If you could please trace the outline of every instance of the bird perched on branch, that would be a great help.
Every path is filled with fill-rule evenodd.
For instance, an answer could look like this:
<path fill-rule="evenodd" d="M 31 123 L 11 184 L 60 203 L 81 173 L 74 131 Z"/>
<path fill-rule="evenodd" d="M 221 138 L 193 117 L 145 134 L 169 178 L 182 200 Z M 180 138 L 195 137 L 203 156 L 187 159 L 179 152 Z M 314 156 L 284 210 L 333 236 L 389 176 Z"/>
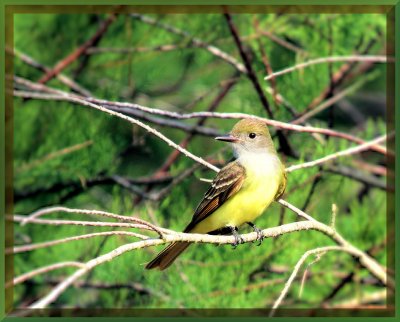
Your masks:
<path fill-rule="evenodd" d="M 183 232 L 187 233 L 221 234 L 232 233 L 235 237 L 234 247 L 244 242 L 238 233 L 238 228 L 247 222 L 257 233 L 257 240 L 262 241 L 263 237 L 261 230 L 254 225 L 253 221 L 262 214 L 267 207 L 284 193 L 286 186 L 286 179 L 285 168 L 278 156 L 266 124 L 260 120 L 252 119 L 243 119 L 236 124 L 228 135 L 215 138 L 218 140 L 228 142 L 232 144 L 236 160 L 228 164 L 219 172 L 197 208 L 191 221 Z M 158 268 L 163 270 L 170 266 L 173 262 L 190 244 L 189 242 L 173 242 L 157 255 L 157 257 L 147 264 L 146 269 Z"/>

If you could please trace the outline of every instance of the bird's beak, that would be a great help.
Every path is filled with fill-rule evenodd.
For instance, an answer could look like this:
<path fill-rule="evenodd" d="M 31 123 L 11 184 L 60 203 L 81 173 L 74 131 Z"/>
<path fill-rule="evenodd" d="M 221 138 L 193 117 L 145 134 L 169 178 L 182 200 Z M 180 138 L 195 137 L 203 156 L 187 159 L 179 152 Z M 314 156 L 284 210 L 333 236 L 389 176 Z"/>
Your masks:
<path fill-rule="evenodd" d="M 215 138 L 216 140 L 228 142 L 232 143 L 236 143 L 240 141 L 240 139 L 236 137 L 229 134 L 228 135 L 220 136 Z"/>

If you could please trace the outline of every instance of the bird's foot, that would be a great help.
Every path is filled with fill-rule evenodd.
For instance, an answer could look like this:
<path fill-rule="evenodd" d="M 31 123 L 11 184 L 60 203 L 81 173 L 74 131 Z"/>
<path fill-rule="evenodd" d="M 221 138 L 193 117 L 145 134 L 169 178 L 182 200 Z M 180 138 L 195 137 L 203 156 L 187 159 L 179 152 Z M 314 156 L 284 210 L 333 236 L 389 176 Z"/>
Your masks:
<path fill-rule="evenodd" d="M 253 229 L 255 233 L 256 231 L 257 236 L 256 241 L 260 242 L 256 245 L 259 246 L 260 246 L 264 238 L 265 238 L 262 232 L 262 230 L 255 226 L 253 223 L 249 222 L 248 221 L 248 225 L 250 225 Z"/>
<path fill-rule="evenodd" d="M 233 249 L 237 249 L 236 248 L 239 244 L 243 244 L 244 242 L 243 238 L 238 234 L 238 228 L 236 227 L 230 227 L 233 237 L 234 235 L 235 241 L 236 242 L 232 243 Z"/>

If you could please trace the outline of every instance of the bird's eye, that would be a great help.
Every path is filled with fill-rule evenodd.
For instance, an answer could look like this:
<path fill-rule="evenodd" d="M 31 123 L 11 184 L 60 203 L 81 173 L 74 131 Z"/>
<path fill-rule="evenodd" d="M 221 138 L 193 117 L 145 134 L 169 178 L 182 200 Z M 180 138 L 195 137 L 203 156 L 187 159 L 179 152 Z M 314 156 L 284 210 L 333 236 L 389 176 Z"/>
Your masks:
<path fill-rule="evenodd" d="M 256 134 L 254 133 L 250 133 L 249 136 L 249 138 L 254 139 L 256 136 Z"/>

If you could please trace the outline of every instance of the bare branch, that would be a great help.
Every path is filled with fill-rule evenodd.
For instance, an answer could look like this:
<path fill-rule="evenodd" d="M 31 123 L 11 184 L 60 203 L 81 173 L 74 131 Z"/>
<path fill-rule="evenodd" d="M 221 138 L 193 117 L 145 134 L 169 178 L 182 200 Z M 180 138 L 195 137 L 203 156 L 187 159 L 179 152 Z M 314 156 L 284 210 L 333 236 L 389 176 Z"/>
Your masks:
<path fill-rule="evenodd" d="M 393 61 L 393 57 L 379 56 L 367 55 L 363 56 L 357 55 L 351 56 L 337 56 L 325 57 L 319 58 L 302 63 L 282 70 L 274 73 L 265 77 L 264 80 L 269 80 L 278 76 L 313 65 L 318 64 L 324 63 L 341 62 L 351 61 L 352 62 L 369 62 L 384 63 Z"/>
<path fill-rule="evenodd" d="M 95 210 L 78 209 L 74 209 L 60 206 L 52 206 L 54 207 L 49 207 L 41 209 L 35 212 L 28 216 L 27 216 L 25 220 L 21 222 L 21 225 L 24 225 L 41 216 L 51 213 L 57 212 L 76 213 L 87 215 L 98 215 L 115 219 L 119 220 L 123 222 L 134 222 L 142 225 L 147 226 L 159 234 L 162 239 L 163 237 L 163 232 L 159 228 L 148 222 L 138 218 L 131 216 L 123 216 L 107 212 Z"/>
<path fill-rule="evenodd" d="M 328 246 L 326 247 L 322 247 L 307 251 L 300 259 L 295 266 L 292 273 L 289 278 L 285 284 L 284 288 L 280 294 L 280 295 L 273 305 L 273 306 L 270 312 L 269 317 L 275 316 L 274 315 L 276 310 L 280 305 L 282 301 L 286 295 L 289 289 L 296 277 L 301 267 L 308 257 L 308 256 L 334 250 L 336 251 L 340 251 L 347 252 L 351 254 L 352 254 L 351 250 L 345 247 L 339 246 Z"/>
<path fill-rule="evenodd" d="M 60 95 L 60 99 L 81 104 L 82 105 L 91 107 L 111 115 L 116 116 L 127 121 L 131 123 L 139 126 L 158 137 L 168 144 L 170 146 L 178 150 L 185 155 L 190 158 L 206 166 L 215 171 L 219 170 L 214 166 L 201 158 L 196 156 L 172 141 L 160 132 L 138 120 L 135 119 L 118 112 L 116 112 L 96 104 L 90 102 L 76 95 L 71 95 L 68 93 L 57 90 L 51 89 L 51 91 L 55 93 Z M 36 84 L 43 89 L 44 85 Z"/>
<path fill-rule="evenodd" d="M 13 254 L 30 251 L 42 248 L 45 248 L 68 242 L 91 238 L 101 236 L 106 236 L 123 235 L 130 236 L 142 239 L 146 239 L 150 237 L 147 236 L 127 231 L 111 231 L 107 232 L 100 232 L 74 236 L 60 239 L 56 240 L 38 243 L 24 245 L 16 246 L 12 248 L 5 248 L 5 254 Z"/>
<path fill-rule="evenodd" d="M 301 210 L 294 206 L 282 199 L 278 199 L 277 202 L 281 204 L 283 206 L 291 210 L 297 214 L 298 215 L 306 219 L 307 220 L 314 222 L 318 222 L 316 220 Z"/>
<path fill-rule="evenodd" d="M 14 278 L 12 282 L 11 281 L 5 284 L 6 289 L 12 285 L 16 285 L 25 282 L 25 281 L 34 277 L 38 275 L 46 273 L 60 268 L 69 267 L 74 267 L 83 268 L 85 264 L 78 262 L 60 262 L 62 263 L 57 263 L 42 267 L 31 271 Z"/>
<path fill-rule="evenodd" d="M 318 225 L 322 225 L 317 229 L 322 232 L 334 240 L 336 244 L 340 245 L 345 247 L 351 251 L 355 257 L 359 259 L 361 265 L 368 269 L 372 275 L 373 275 L 385 285 L 387 285 L 393 289 L 395 284 L 393 280 L 387 277 L 387 275 L 385 271 L 380 264 L 366 253 L 360 250 L 352 245 L 346 240 L 333 228 L 329 226 L 319 222 L 315 220 L 313 221 L 309 220 L 308 222 L 318 223 Z M 308 216 L 308 217 L 312 218 L 299 209 L 285 201 L 279 198 L 278 202 L 284 206 L 288 208 L 300 216 L 304 217 Z"/>
<path fill-rule="evenodd" d="M 302 55 L 307 55 L 308 53 L 303 49 L 289 42 L 284 39 L 279 37 L 272 33 L 266 30 L 262 30 L 258 32 L 267 37 L 276 43 L 285 48 L 295 52 Z"/>
<path fill-rule="evenodd" d="M 330 165 L 324 167 L 324 171 L 326 171 L 334 174 L 338 174 L 342 176 L 345 176 L 354 180 L 358 181 L 362 183 L 385 191 L 389 191 L 394 192 L 394 187 L 383 180 L 381 180 L 377 177 L 364 172 L 359 170 L 359 168 L 349 167 L 341 165 Z"/>
<path fill-rule="evenodd" d="M 337 213 L 338 212 L 338 208 L 336 204 L 334 202 L 332 205 L 332 214 L 330 226 L 333 228 L 331 229 L 335 229 Z"/>
<path fill-rule="evenodd" d="M 251 61 L 248 54 L 245 49 L 242 43 L 237 29 L 230 14 L 225 11 L 224 16 L 226 20 L 233 38 L 239 51 L 241 57 L 245 65 L 247 71 L 247 75 L 253 86 L 258 96 L 260 101 L 268 115 L 270 119 L 274 119 L 274 115 L 271 108 L 266 96 L 262 88 L 255 72 L 252 66 Z M 281 150 L 287 155 L 296 157 L 297 155 L 296 151 L 292 148 L 286 136 L 282 131 L 278 130 L 276 133 L 278 138 Z"/>
<path fill-rule="evenodd" d="M 11 49 L 11 48 L 6 47 L 6 51 L 14 55 L 20 59 L 25 63 L 37 69 L 47 73 L 51 70 L 50 68 L 36 61 L 36 60 L 24 53 L 15 48 Z M 84 96 L 89 97 L 93 95 L 90 92 L 77 83 L 72 79 L 61 73 L 58 73 L 55 77 L 62 83 L 70 88 L 74 91 Z"/>
<path fill-rule="evenodd" d="M 47 72 L 40 78 L 38 82 L 43 84 L 47 82 L 57 75 L 68 66 L 84 53 L 87 49 L 100 40 L 110 26 L 112 22 L 114 22 L 117 16 L 116 14 L 110 14 L 107 19 L 103 21 L 101 25 L 94 35 L 83 44 L 62 60 L 58 63 L 57 63 L 55 67 Z"/>
<path fill-rule="evenodd" d="M 229 119 L 233 119 L 254 118 L 262 121 L 266 124 L 277 128 L 299 132 L 318 133 L 340 138 L 360 144 L 365 143 L 365 141 L 349 134 L 336 131 L 329 129 L 306 126 L 302 126 L 263 118 L 248 114 L 240 113 L 197 112 L 184 114 L 141 106 L 137 104 L 131 103 L 112 102 L 93 98 L 85 98 L 48 87 L 40 84 L 34 83 L 22 78 L 14 76 L 14 80 L 18 83 L 35 90 L 50 92 L 56 95 L 47 96 L 46 99 L 52 99 L 63 100 L 77 103 L 98 109 L 127 120 L 140 126 L 144 125 L 147 130 L 152 133 L 157 132 L 159 137 L 164 136 L 158 132 L 141 122 L 137 120 L 132 121 L 133 119 L 123 114 L 113 111 L 106 108 L 92 103 L 101 104 L 107 106 L 113 106 L 137 109 L 152 114 L 156 114 L 177 119 L 185 119 L 210 117 L 214 118 Z M 385 147 L 378 145 L 372 145 L 370 149 L 380 153 L 394 155 L 394 151 L 388 150 Z M 15 96 L 39 98 L 37 93 L 22 93 L 14 91 Z M 167 143 L 182 152 L 183 149 L 169 140 Z"/>
<path fill-rule="evenodd" d="M 185 38 L 194 46 L 203 48 L 210 52 L 213 55 L 227 62 L 233 66 L 237 70 L 242 73 L 246 74 L 247 72 L 246 68 L 233 57 L 225 52 L 224 52 L 218 48 L 203 41 L 198 38 L 194 37 L 187 32 L 179 29 L 173 26 L 162 23 L 150 17 L 139 14 L 131 14 L 130 16 L 135 19 L 139 20 L 145 23 L 153 25 L 170 32 Z"/>
<path fill-rule="evenodd" d="M 117 116 L 130 122 L 138 125 L 144 128 L 151 133 L 157 136 L 163 140 L 169 145 L 173 147 L 192 159 L 217 172 L 219 171 L 219 169 L 205 160 L 194 155 L 151 127 L 137 120 L 120 113 L 108 110 L 107 108 L 91 103 L 85 100 L 61 91 L 50 89 L 61 95 L 63 99 L 74 102 L 80 103 L 83 105 L 89 106 L 107 113 L 113 115 Z M 321 159 L 287 168 L 287 172 L 290 172 L 299 169 L 317 165 L 336 158 L 339 157 L 359 152 L 373 148 L 383 153 L 386 153 L 386 148 L 377 144 L 386 140 L 386 135 L 381 137 L 369 142 L 365 142 L 357 138 L 357 141 L 362 141 L 363 143 L 356 147 L 340 152 L 331 155 Z M 230 118 L 239 114 L 241 118 L 254 118 L 259 119 L 271 124 L 271 122 L 276 124 L 281 122 L 269 120 L 240 113 L 228 113 L 202 112 L 204 113 L 190 113 L 198 115 L 202 114 L 202 116 L 209 115 L 228 114 L 223 116 Z M 298 127 L 303 130 L 308 127 L 296 125 L 290 125 L 290 127 Z M 320 129 L 323 130 L 330 131 L 326 129 Z M 44 85 L 38 85 L 41 87 Z"/>
<path fill-rule="evenodd" d="M 149 294 L 149 295 L 158 297 L 164 300 L 173 300 L 169 296 L 154 289 L 147 287 L 142 284 L 137 282 L 123 283 L 116 283 L 110 284 L 98 282 L 75 281 L 74 286 L 78 288 L 97 289 L 109 290 L 124 289 L 129 289 L 141 293 Z M 46 279 L 42 282 L 33 282 L 37 284 L 56 285 L 60 283 L 60 279 L 56 279 L 52 278 L 53 279 Z M 177 303 L 177 307 L 184 308 L 182 304 Z"/>
<path fill-rule="evenodd" d="M 366 308 L 366 304 L 372 303 L 383 302 L 387 300 L 387 290 L 380 290 L 373 292 L 369 292 L 361 297 L 357 296 L 354 298 L 348 299 L 332 305 L 326 305 L 325 308 L 350 309 L 362 305 Z M 374 306 L 371 305 L 370 308 L 374 308 L 381 307 L 385 309 L 387 309 L 387 305 L 380 305 L 374 304 Z"/>
<path fill-rule="evenodd" d="M 85 148 L 93 144 L 93 140 L 89 140 L 82 143 L 79 143 L 62 149 L 54 152 L 52 152 L 39 159 L 33 161 L 27 164 L 25 164 L 20 167 L 15 169 L 16 173 L 27 170 L 37 166 L 49 160 L 80 150 Z"/>
<path fill-rule="evenodd" d="M 301 124 L 305 122 L 312 117 L 331 106 L 345 97 L 362 87 L 365 83 L 374 77 L 370 75 L 361 79 L 347 88 L 331 97 L 327 100 L 322 103 L 318 106 L 305 113 L 290 123 L 294 124 Z"/>
<path fill-rule="evenodd" d="M 234 236 L 224 236 L 201 234 L 173 233 L 175 234 L 164 235 L 164 239 L 149 239 L 123 245 L 108 253 L 91 260 L 69 277 L 56 286 L 48 295 L 31 305 L 30 308 L 43 308 L 52 302 L 68 287 L 77 279 L 95 267 L 116 257 L 121 255 L 126 252 L 141 248 L 164 244 L 169 242 L 180 241 L 185 241 L 197 243 L 230 244 L 235 241 Z M 346 250 L 359 259 L 361 264 L 369 270 L 373 275 L 377 277 L 386 285 L 386 273 L 380 265 L 373 259 L 363 252 L 357 249 L 346 241 L 336 232 L 332 228 L 317 221 L 302 221 L 266 229 L 262 231 L 264 237 L 269 238 L 292 232 L 312 229 L 322 232 L 333 239 L 337 243 L 344 246 Z M 257 233 L 254 232 L 241 235 L 244 242 L 250 242 L 257 239 Z"/>
<path fill-rule="evenodd" d="M 249 80 L 251 81 L 265 110 L 266 110 L 267 114 L 272 120 L 273 114 L 268 101 L 258 81 L 257 76 L 253 69 L 251 62 L 240 39 L 238 31 L 234 23 L 230 14 L 225 12 L 224 15 L 233 38 L 238 49 L 245 66 Z"/>
<path fill-rule="evenodd" d="M 367 150 L 373 145 L 379 144 L 379 143 L 384 141 L 387 139 L 387 135 L 383 135 L 373 140 L 357 146 L 338 152 L 313 161 L 304 163 L 297 165 L 291 166 L 286 169 L 286 172 L 291 172 L 300 169 L 304 169 L 304 168 L 316 166 L 337 158 L 361 152 Z"/>
<path fill-rule="evenodd" d="M 193 45 L 189 46 L 180 45 L 176 44 L 169 44 L 165 45 L 161 45 L 153 47 L 130 47 L 126 48 L 116 47 L 89 47 L 85 53 L 89 55 L 107 53 L 125 54 L 130 53 L 140 53 L 153 51 L 160 52 L 164 52 L 181 49 L 192 47 L 194 47 Z"/>
<path fill-rule="evenodd" d="M 207 127 L 195 125 L 186 124 L 174 120 L 161 118 L 150 115 L 145 113 L 139 109 L 135 109 L 126 107 L 116 107 L 110 104 L 104 104 L 110 110 L 123 113 L 127 115 L 132 116 L 145 121 L 165 127 L 175 128 L 189 133 L 198 134 L 205 136 L 214 137 L 221 135 L 221 132 L 215 129 Z M 64 97 L 57 94 L 45 94 L 36 92 L 22 91 L 14 91 L 14 96 L 18 97 L 27 98 L 39 99 L 46 100 L 66 100 Z M 91 101 L 96 99 L 91 98 L 87 98 L 87 100 Z"/>
<path fill-rule="evenodd" d="M 56 219 L 30 219 L 30 223 L 38 224 L 53 225 L 57 226 L 64 225 L 90 226 L 103 227 L 109 227 L 130 228 L 141 229 L 145 230 L 149 230 L 153 231 L 154 230 L 147 225 L 138 224 L 124 223 L 107 222 L 91 221 L 64 220 Z M 6 215 L 6 220 L 11 221 L 18 222 L 22 222 L 26 220 L 27 216 L 15 215 Z M 162 229 L 158 228 L 165 233 L 174 232 L 167 229 L 163 228 Z"/>

